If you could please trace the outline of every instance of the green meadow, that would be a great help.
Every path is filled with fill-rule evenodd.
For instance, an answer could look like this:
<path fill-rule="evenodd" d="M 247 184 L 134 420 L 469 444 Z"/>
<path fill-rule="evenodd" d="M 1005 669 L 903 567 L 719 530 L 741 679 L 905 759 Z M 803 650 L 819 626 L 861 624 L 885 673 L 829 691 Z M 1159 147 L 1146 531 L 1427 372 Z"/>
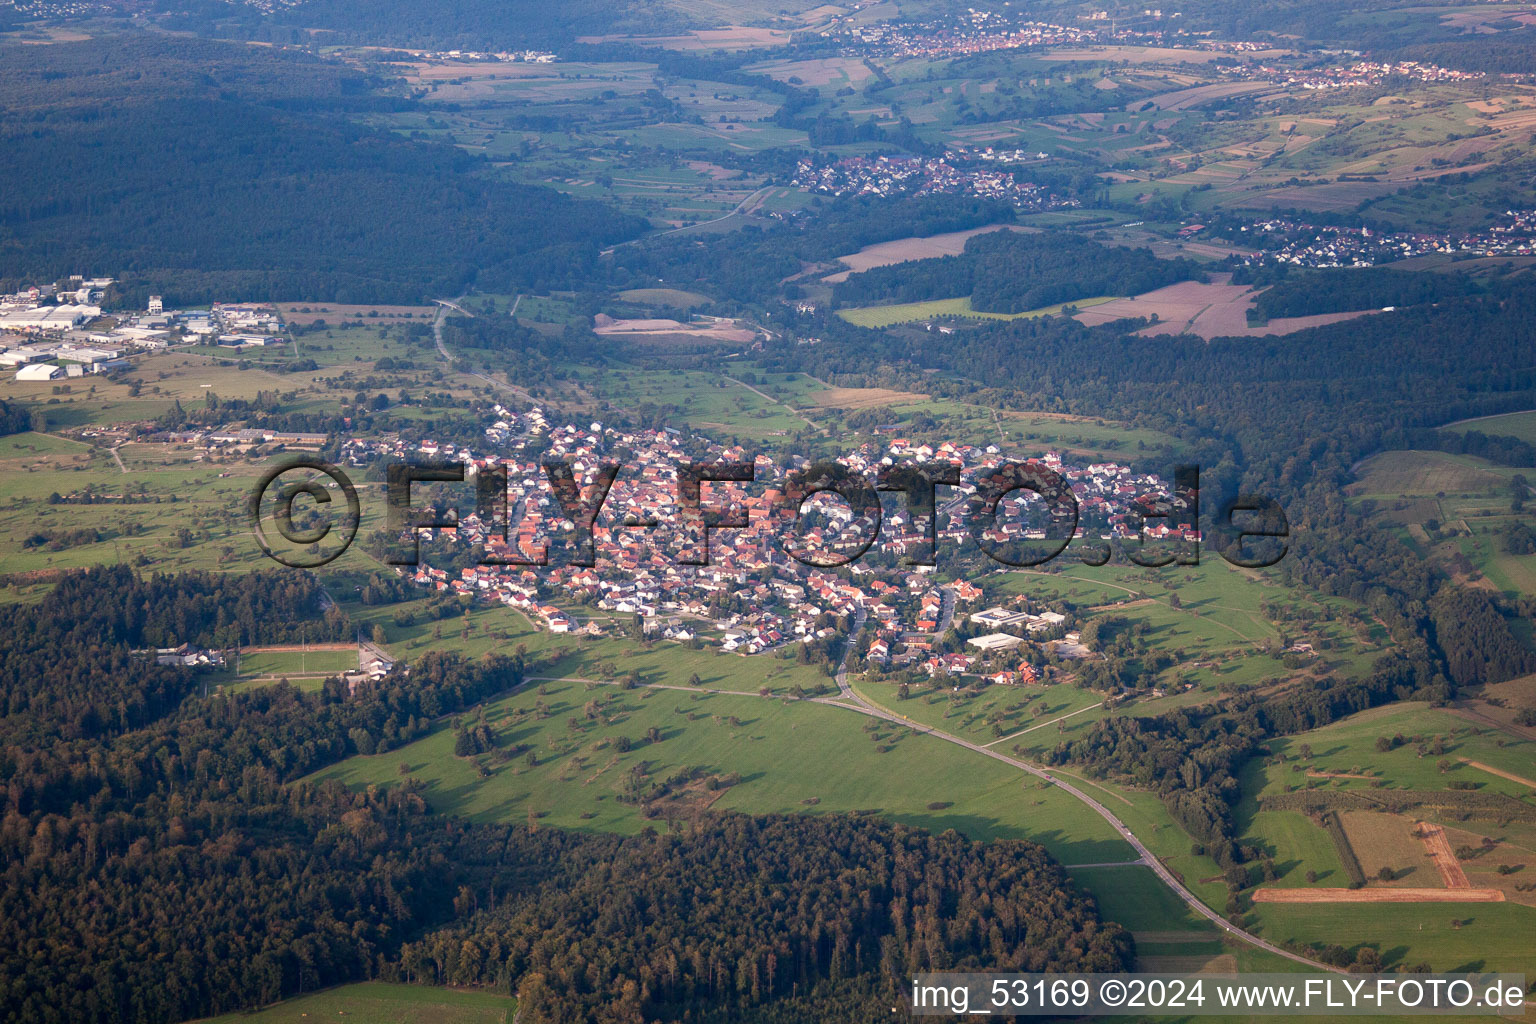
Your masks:
<path fill-rule="evenodd" d="M 538 822 L 561 827 L 632 833 L 648 826 L 667 828 L 666 816 L 649 821 L 637 804 L 623 800 L 630 777 L 661 781 L 685 768 L 740 780 L 715 792 L 696 792 L 690 807 L 749 812 L 869 812 L 933 830 L 954 828 L 975 839 L 1022 838 L 1038 841 L 1066 864 L 1131 860 L 1131 851 L 1099 817 L 1085 813 L 1075 800 L 999 762 L 984 759 L 953 744 L 851 711 L 808 701 L 547 681 L 486 704 L 483 713 L 504 748 L 520 751 L 512 760 L 455 757 L 453 729 L 445 722 L 419 741 L 383 754 L 350 758 L 315 775 L 356 786 L 400 784 L 407 777 L 420 781 L 422 794 L 436 810 L 484 821 Z"/>
<path fill-rule="evenodd" d="M 377 982 L 366 982 L 337 987 L 287 1000 L 258 1011 L 229 1014 L 207 1020 L 204 1024 L 296 1024 L 301 1021 L 343 1018 L 351 1024 L 509 1024 L 515 1019 L 516 1001 L 513 997 L 485 992 Z"/>
<path fill-rule="evenodd" d="M 973 309 L 969 295 L 965 297 L 889 305 L 847 308 L 838 311 L 838 316 L 857 327 L 880 328 L 943 316 L 987 320 L 1012 320 L 1061 314 L 1067 307 L 1085 308 L 1113 301 L 1117 296 L 1098 296 L 1011 314 L 980 311 Z"/>

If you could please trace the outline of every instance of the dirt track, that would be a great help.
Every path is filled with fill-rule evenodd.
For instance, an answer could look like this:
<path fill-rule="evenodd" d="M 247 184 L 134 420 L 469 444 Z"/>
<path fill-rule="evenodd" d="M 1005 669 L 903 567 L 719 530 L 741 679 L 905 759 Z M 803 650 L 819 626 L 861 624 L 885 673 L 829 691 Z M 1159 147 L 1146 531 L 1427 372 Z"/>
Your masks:
<path fill-rule="evenodd" d="M 1454 853 L 1444 829 L 1439 826 L 1421 821 L 1416 823 L 1417 832 L 1427 851 L 1429 856 L 1434 862 L 1444 884 L 1449 889 L 1471 889 L 1470 883 Z"/>
<path fill-rule="evenodd" d="M 1461 762 L 1469 766 L 1522 785 L 1536 789 L 1536 781 L 1492 767 L 1481 762 L 1460 758 Z"/>
<path fill-rule="evenodd" d="M 1261 888 L 1254 891 L 1253 898 L 1254 903 L 1319 904 L 1350 903 L 1482 902 L 1503 902 L 1506 896 L 1500 890 L 1464 888 L 1452 889 L 1426 888 L 1371 889 L 1313 888 L 1284 889 Z"/>

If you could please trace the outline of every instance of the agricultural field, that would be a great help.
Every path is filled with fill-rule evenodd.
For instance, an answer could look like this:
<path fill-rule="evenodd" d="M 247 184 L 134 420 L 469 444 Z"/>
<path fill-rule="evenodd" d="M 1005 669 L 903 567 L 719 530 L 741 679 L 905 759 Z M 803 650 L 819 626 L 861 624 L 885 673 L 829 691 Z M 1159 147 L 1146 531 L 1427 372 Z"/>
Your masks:
<path fill-rule="evenodd" d="M 913 237 L 868 245 L 854 252 L 836 258 L 849 269 L 821 278 L 825 283 L 836 283 L 845 279 L 849 274 L 908 261 L 961 254 L 969 238 L 996 230 L 1031 230 L 1018 225 L 995 224 L 966 230 L 919 237 Z"/>
<path fill-rule="evenodd" d="M 1536 410 L 1462 420 L 1449 424 L 1440 429 L 1456 432 L 1476 431 L 1492 436 L 1512 436 L 1531 444 L 1536 444 Z"/>
<path fill-rule="evenodd" d="M 758 384 L 742 383 L 725 366 L 720 374 L 678 369 L 664 370 L 631 369 L 621 374 L 609 374 L 590 383 L 602 399 L 626 410 L 663 407 L 701 432 L 712 436 L 733 435 L 755 440 L 780 437 L 814 426 L 804 415 L 786 403 L 814 392 L 820 386 L 798 377 L 792 382 L 762 380 Z"/>
<path fill-rule="evenodd" d="M 1536 954 L 1536 909 L 1511 903 L 1451 904 L 1373 903 L 1327 905 L 1308 902 L 1304 904 L 1260 904 L 1248 917 L 1248 922 L 1270 941 L 1289 940 L 1322 946 L 1337 943 L 1351 951 L 1367 943 L 1378 947 L 1387 970 L 1427 963 L 1435 971 L 1527 971 Z"/>
<path fill-rule="evenodd" d="M 1475 725 L 1451 709 L 1433 708 L 1421 702 L 1405 702 L 1362 712 L 1306 734 L 1271 741 L 1276 755 L 1286 755 L 1286 762 L 1268 764 L 1255 780 L 1258 796 L 1274 796 L 1299 788 L 1333 791 L 1447 790 L 1468 782 L 1479 792 L 1503 793 L 1513 797 L 1527 797 L 1535 788 L 1470 766 L 1468 760 L 1529 779 L 1536 775 L 1536 742 Z M 1388 750 L 1377 749 L 1383 737 L 1391 744 Z"/>
<path fill-rule="evenodd" d="M 1011 314 L 977 311 L 972 308 L 970 296 L 957 298 L 925 301 L 881 306 L 854 307 L 837 310 L 837 315 L 857 327 L 880 328 L 938 318 L 950 318 L 988 320 L 1010 320 L 1057 315 L 1076 309 L 1085 309 L 1115 301 L 1113 296 L 1093 297 Z"/>
<path fill-rule="evenodd" d="M 166 571 L 201 570 L 244 572 L 272 566 L 252 535 L 243 510 L 260 473 L 283 456 L 211 459 L 185 445 L 128 444 L 115 451 L 49 435 L 27 433 L 0 439 L 0 467 L 10 471 L 0 473 L 0 528 L 8 529 L 19 542 L 0 554 L 0 574 L 39 573 L 90 565 L 125 563 Z M 382 526 L 385 511 L 381 484 L 359 484 L 363 532 Z M 379 563 L 354 544 L 330 567 L 335 570 L 380 568 Z"/>
<path fill-rule="evenodd" d="M 953 827 L 975 838 L 1014 837 L 1038 840 L 1066 864 L 1131 860 L 1130 850 L 1099 818 L 1083 815 L 1072 798 L 1041 787 L 1018 770 L 984 759 L 946 742 L 848 711 L 807 701 L 655 688 L 623 689 L 617 686 L 553 680 L 532 683 L 519 692 L 484 705 L 484 718 L 498 734 L 500 747 L 521 752 L 504 763 L 453 756 L 453 731 L 445 722 L 426 738 L 385 754 L 352 758 L 318 774 L 353 786 L 398 784 L 405 776 L 421 780 L 423 795 L 436 810 L 481 820 L 536 821 L 548 825 L 630 833 L 712 808 L 755 813 L 869 811 L 935 830 Z M 655 804 L 652 818 L 625 796 L 629 780 L 662 781 L 688 768 L 730 783 L 714 789 L 691 784 Z"/>
<path fill-rule="evenodd" d="M 516 999 L 488 992 L 375 982 L 346 985 L 290 999 L 258 1011 L 237 1013 L 209 1019 L 203 1024 L 290 1024 L 311 1019 L 344 1017 L 353 1024 L 508 1024 L 515 1019 Z"/>
<path fill-rule="evenodd" d="M 1516 475 L 1536 480 L 1536 472 L 1495 465 L 1477 457 L 1436 452 L 1396 451 L 1375 455 L 1357 467 L 1358 481 L 1347 490 L 1352 498 L 1371 501 L 1372 514 L 1392 525 L 1411 548 L 1465 582 L 1513 597 L 1536 593 L 1536 554 L 1511 551 L 1507 533 L 1518 524 L 1536 528 L 1536 507 L 1514 512 L 1513 488 Z"/>

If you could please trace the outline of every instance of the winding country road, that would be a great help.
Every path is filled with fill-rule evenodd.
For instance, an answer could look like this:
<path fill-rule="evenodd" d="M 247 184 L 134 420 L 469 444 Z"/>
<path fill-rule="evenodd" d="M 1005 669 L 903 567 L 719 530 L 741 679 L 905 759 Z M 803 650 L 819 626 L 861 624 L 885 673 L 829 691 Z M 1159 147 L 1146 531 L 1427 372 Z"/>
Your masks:
<path fill-rule="evenodd" d="M 1106 806 L 1079 788 L 1029 763 L 898 715 L 865 700 L 852 689 L 846 678 L 848 656 L 863 624 L 861 610 L 836 675 L 840 698 L 815 698 L 817 703 L 879 718 L 958 745 L 1016 768 L 1047 782 L 1082 802 L 1106 821 L 1138 853 L 1138 860 L 1146 865 L 1195 912 L 1211 921 L 1228 934 L 1273 954 L 1310 967 L 1339 973 L 1336 969 L 1282 948 L 1236 926 L 1201 901 Z"/>
<path fill-rule="evenodd" d="M 960 746 L 1013 767 L 1048 783 L 1078 800 L 1103 818 L 1137 854 L 1137 859 L 1123 864 L 1144 864 L 1196 913 L 1209 920 L 1229 935 L 1265 951 L 1311 968 L 1338 973 L 1342 971 L 1285 949 L 1234 925 L 1195 896 L 1108 807 L 1081 789 L 1027 762 L 909 719 L 866 701 L 850 685 L 847 678 L 848 660 L 867 619 L 866 611 L 858 609 L 835 678 L 839 691 L 839 697 L 812 698 L 812 702 L 885 720 Z M 641 687 L 753 697 L 761 696 L 751 692 L 641 682 Z M 575 677 L 529 677 L 528 682 L 561 680 L 608 685 L 619 685 L 608 681 Z M 782 695 L 774 694 L 765 699 L 782 699 Z"/>
<path fill-rule="evenodd" d="M 1136 860 L 1078 867 L 1146 865 L 1196 913 L 1209 920 L 1229 935 L 1270 953 L 1314 969 L 1338 973 L 1342 971 L 1287 950 L 1232 924 L 1224 917 L 1204 904 L 1105 805 L 1075 786 L 1031 764 L 934 728 L 920 724 L 867 702 L 853 690 L 847 680 L 847 660 L 864 622 L 861 609 L 835 677 L 840 693 L 839 697 L 812 698 L 811 702 L 881 719 L 960 746 L 1018 769 L 1049 783 L 1080 801 L 1104 819 L 1137 852 Z M 643 682 L 637 685 L 644 688 L 766 699 L 783 700 L 783 694 L 762 695 L 746 691 Z M 567 676 L 530 676 L 524 682 L 563 681 L 607 685 L 621 685 L 616 681 Z"/>
<path fill-rule="evenodd" d="M 439 306 L 432 325 L 434 340 L 437 351 L 451 367 L 454 361 L 443 340 L 442 327 L 450 308 L 471 318 L 475 315 L 457 303 L 465 297 L 461 295 L 457 300 L 438 299 L 433 301 Z M 474 371 L 463 371 L 464 375 L 477 379 L 493 387 L 526 400 L 529 396 L 523 390 L 495 379 L 485 374 Z M 522 298 L 519 294 L 517 302 Z"/>

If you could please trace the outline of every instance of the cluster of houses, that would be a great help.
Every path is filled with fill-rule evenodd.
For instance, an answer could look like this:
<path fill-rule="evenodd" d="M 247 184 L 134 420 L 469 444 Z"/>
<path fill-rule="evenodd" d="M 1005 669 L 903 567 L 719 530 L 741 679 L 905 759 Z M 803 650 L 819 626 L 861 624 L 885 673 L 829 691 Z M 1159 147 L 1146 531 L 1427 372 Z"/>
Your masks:
<path fill-rule="evenodd" d="M 405 570 L 419 586 L 506 604 L 557 633 L 598 633 L 638 617 L 645 632 L 663 639 L 716 644 L 726 652 L 754 654 L 829 637 L 839 620 L 863 614 L 882 644 L 870 657 L 893 664 L 948 630 L 958 606 L 981 599 L 982 589 L 966 581 L 938 582 L 930 565 L 902 565 L 900 557 L 927 547 L 924 526 L 898 500 L 883 520 L 869 556 L 834 569 L 808 566 L 787 553 L 782 497 L 787 473 L 807 463 L 793 457 L 784 464 L 669 429 L 633 430 L 590 424 L 555 424 L 538 408 L 519 413 L 498 405 L 482 450 L 444 442 L 386 437 L 349 439 L 342 448 L 345 461 L 359 468 L 383 459 L 463 462 L 467 480 L 505 468 L 507 475 L 506 521 L 486 521 L 476 512 L 459 516 L 455 528 L 415 530 L 422 544 L 420 564 Z M 1137 502 L 1167 489 L 1159 479 L 1109 462 L 1072 467 L 1051 453 L 1039 461 L 1065 478 L 1082 508 L 1080 523 L 1106 537 L 1133 537 L 1143 525 Z M 596 565 L 534 564 L 573 527 L 540 466 L 547 458 L 567 461 L 581 487 L 590 483 L 601 462 L 612 459 L 621 465 L 593 528 Z M 745 527 L 712 529 L 706 550 L 697 526 L 679 519 L 676 466 L 687 460 L 753 463 L 752 482 L 706 482 L 701 493 L 704 506 L 744 519 Z M 894 437 L 886 445 L 867 444 L 839 459 L 850 471 L 867 476 L 894 462 L 947 460 L 981 471 L 1006 460 L 999 448 L 948 442 L 934 445 Z M 795 527 L 796 544 L 834 552 L 859 522 L 847 504 L 819 495 L 806 505 L 817 508 Z M 938 510 L 938 546 L 971 544 L 956 499 Z M 1034 529 L 1019 514 L 1026 499 L 1022 493 L 1004 504 L 997 537 L 1029 536 Z M 466 544 L 484 549 L 484 562 L 451 570 L 430 564 Z M 1196 537 L 1193 524 L 1173 522 L 1147 533 Z M 1031 633 L 1060 621 L 1047 613 L 1025 623 Z"/>
<path fill-rule="evenodd" d="M 943 158 L 923 157 L 881 156 L 873 158 L 851 157 L 820 165 L 814 158 L 801 159 L 790 182 L 805 191 L 836 196 L 865 195 L 880 196 L 949 194 L 1005 200 L 1022 209 L 1042 210 L 1078 206 L 1078 200 L 1058 196 L 1035 184 L 1017 181 L 1010 172 L 985 168 L 958 168 Z"/>
<path fill-rule="evenodd" d="M 507 51 L 479 51 L 454 49 L 445 51 L 408 51 L 411 57 L 420 60 L 443 62 L 488 62 L 549 64 L 557 61 L 557 55 L 549 51 L 529 50 Z"/>
<path fill-rule="evenodd" d="M 1044 161 L 1051 155 L 1043 151 L 1030 152 L 1017 148 L 1009 149 L 986 146 L 977 147 L 955 146 L 945 151 L 944 160 L 950 163 L 981 162 L 990 162 L 1002 164 L 1011 164 Z"/>
<path fill-rule="evenodd" d="M 1365 227 L 1319 226 L 1281 218 L 1261 220 L 1238 230 L 1301 236 L 1278 248 L 1260 250 L 1242 259 L 1248 265 L 1279 263 L 1318 268 L 1375 266 L 1430 253 L 1477 256 L 1536 255 L 1536 210 L 1507 210 L 1504 221 L 1478 232 L 1458 235 L 1429 233 L 1377 232 Z"/>
<path fill-rule="evenodd" d="M 1083 19 L 1095 23 L 1090 27 L 1067 26 L 1030 20 L 1024 17 L 1024 8 L 1009 9 L 1005 7 L 990 9 L 965 8 L 943 17 L 919 21 L 894 21 L 839 25 L 820 34 L 842 42 L 845 56 L 915 57 L 941 59 L 1010 49 L 1059 45 L 1072 46 L 1142 38 L 1146 33 L 1111 25 L 1107 27 L 1096 24 L 1109 19 Z"/>
<path fill-rule="evenodd" d="M 1251 81 L 1266 81 L 1276 85 L 1314 91 L 1379 85 L 1388 78 L 1406 78 L 1414 81 L 1432 83 L 1476 81 L 1485 77 L 1484 73 L 1454 70 L 1418 61 L 1381 62 L 1362 59 L 1351 64 L 1320 67 L 1296 68 L 1266 63 L 1256 63 L 1219 67 L 1217 72 L 1228 77 Z"/>

